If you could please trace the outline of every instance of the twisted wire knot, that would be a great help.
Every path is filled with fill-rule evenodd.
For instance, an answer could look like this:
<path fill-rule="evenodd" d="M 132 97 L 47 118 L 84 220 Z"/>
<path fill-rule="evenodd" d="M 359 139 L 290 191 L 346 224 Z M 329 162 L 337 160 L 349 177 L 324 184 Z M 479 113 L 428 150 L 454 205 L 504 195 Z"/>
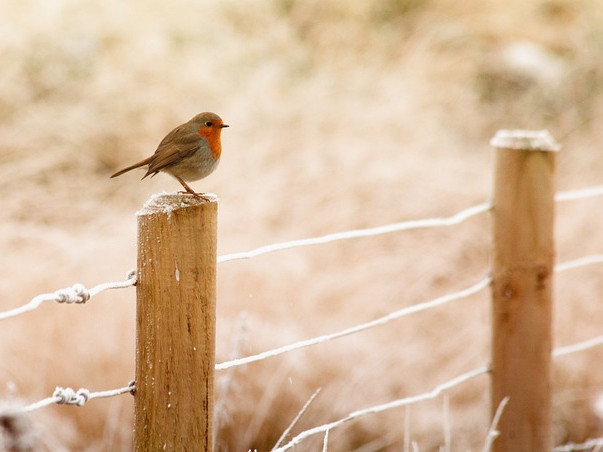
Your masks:
<path fill-rule="evenodd" d="M 90 299 L 90 294 L 87 288 L 81 284 L 75 284 L 71 287 L 58 290 L 53 294 L 57 297 L 57 302 L 62 303 L 84 303 Z"/>
<path fill-rule="evenodd" d="M 71 405 L 82 406 L 89 400 L 90 396 L 90 391 L 84 388 L 80 388 L 77 392 L 70 388 L 66 388 L 56 387 L 56 388 L 52 396 L 60 399 L 55 403 L 60 404 L 64 404 Z"/>

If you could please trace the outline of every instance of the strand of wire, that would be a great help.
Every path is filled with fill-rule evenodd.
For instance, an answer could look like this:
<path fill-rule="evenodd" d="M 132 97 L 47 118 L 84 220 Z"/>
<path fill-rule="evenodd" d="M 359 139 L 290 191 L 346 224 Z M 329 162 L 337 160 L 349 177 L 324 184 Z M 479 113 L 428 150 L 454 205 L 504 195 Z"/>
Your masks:
<path fill-rule="evenodd" d="M 26 406 L 22 408 L 22 412 L 30 412 L 54 404 L 63 404 L 68 405 L 83 406 L 87 401 L 98 398 L 104 398 L 116 396 L 127 393 L 134 393 L 135 389 L 135 384 L 133 380 L 127 385 L 129 386 L 111 390 L 95 392 L 91 392 L 85 388 L 81 388 L 76 391 L 71 388 L 56 387 L 56 388 L 52 396 Z"/>
<path fill-rule="evenodd" d="M 246 252 L 238 252 L 219 256 L 216 262 L 221 263 L 236 260 L 247 259 L 274 252 L 294 248 L 327 243 L 340 240 L 365 237 L 413 229 L 439 227 L 456 225 L 490 210 L 492 206 L 491 202 L 486 202 L 467 208 L 449 217 L 432 218 L 406 221 L 375 227 L 338 232 L 311 238 L 300 239 L 263 246 Z M 582 189 L 560 192 L 555 195 L 555 201 L 560 202 L 582 199 L 603 195 L 603 186 L 595 186 Z"/>
<path fill-rule="evenodd" d="M 377 319 L 333 333 L 320 336 L 300 341 L 256 354 L 216 364 L 215 369 L 222 370 L 259 361 L 296 350 L 326 342 L 345 336 L 353 334 L 388 323 L 394 320 L 425 310 L 437 307 L 456 300 L 462 299 L 479 292 L 488 286 L 491 281 L 491 277 L 486 277 L 465 289 L 442 296 L 435 299 L 398 310 Z M 597 254 L 558 264 L 554 267 L 556 272 L 561 272 L 595 264 L 603 264 L 603 255 Z"/>
<path fill-rule="evenodd" d="M 257 354 L 224 362 L 216 365 L 214 369 L 219 370 L 227 369 L 234 366 L 238 366 L 262 360 L 303 348 L 315 345 L 360 332 L 372 328 L 386 324 L 394 320 L 422 311 L 446 304 L 453 301 L 463 299 L 479 292 L 487 287 L 491 281 L 491 277 L 485 277 L 471 286 L 459 291 L 447 294 L 436 298 L 429 301 L 406 307 L 371 321 L 358 325 L 333 333 L 324 335 L 301 341 Z"/>
<path fill-rule="evenodd" d="M 590 349 L 598 346 L 603 345 L 603 335 L 593 338 L 574 344 L 566 346 L 556 348 L 553 353 L 553 357 L 558 357 L 563 356 Z"/>
<path fill-rule="evenodd" d="M 489 366 L 484 366 L 465 373 L 437 386 L 430 391 L 425 393 L 395 400 L 363 409 L 355 411 L 338 420 L 309 429 L 297 435 L 286 444 L 279 448 L 273 450 L 275 451 L 283 452 L 292 448 L 311 436 L 321 433 L 325 433 L 346 423 L 370 414 L 374 414 L 401 407 L 436 398 L 445 391 L 460 385 L 479 376 L 486 374 L 490 370 Z"/>
<path fill-rule="evenodd" d="M 555 271 L 560 272 L 571 270 L 585 266 L 590 265 L 603 263 L 603 254 L 595 254 L 573 260 L 560 263 L 555 266 Z"/>
<path fill-rule="evenodd" d="M 553 452 L 562 452 L 585 451 L 599 451 L 603 449 L 603 437 L 599 438 L 590 439 L 582 443 L 571 443 L 559 446 L 553 447 Z"/>
<path fill-rule="evenodd" d="M 35 297 L 25 305 L 6 311 L 0 313 L 0 320 L 11 318 L 32 311 L 36 309 L 45 302 L 52 301 L 70 304 L 74 303 L 79 304 L 85 303 L 92 297 L 106 290 L 130 287 L 136 285 L 136 270 L 131 270 L 127 275 L 125 281 L 109 282 L 100 284 L 88 289 L 83 285 L 79 283 L 67 288 L 60 289 L 52 293 L 42 294 Z"/>
<path fill-rule="evenodd" d="M 439 227 L 455 225 L 475 216 L 487 211 L 492 207 L 488 201 L 465 209 L 449 217 L 414 220 L 401 222 L 375 227 L 338 232 L 312 238 L 301 239 L 263 246 L 246 252 L 240 252 L 219 256 L 216 262 L 221 263 L 235 260 L 246 259 L 277 251 L 312 245 L 323 244 L 341 240 L 379 235 L 389 233 L 413 229 Z"/>
<path fill-rule="evenodd" d="M 603 184 L 598 186 L 594 186 L 581 189 L 572 190 L 568 191 L 560 192 L 555 195 L 555 201 L 557 202 L 574 201 L 572 200 L 584 199 L 603 195 Z"/>
<path fill-rule="evenodd" d="M 603 254 L 596 254 L 557 264 L 555 267 L 555 271 L 560 272 L 571 270 L 585 266 L 603 263 Z M 586 350 L 603 344 L 603 335 L 579 343 L 554 349 L 553 356 L 556 357 L 562 356 L 577 352 Z"/>

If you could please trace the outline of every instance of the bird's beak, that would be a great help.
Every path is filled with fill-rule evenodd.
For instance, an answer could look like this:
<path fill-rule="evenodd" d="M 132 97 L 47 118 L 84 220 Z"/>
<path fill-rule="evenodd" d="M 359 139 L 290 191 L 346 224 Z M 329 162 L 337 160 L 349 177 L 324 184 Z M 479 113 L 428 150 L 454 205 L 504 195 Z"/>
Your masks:
<path fill-rule="evenodd" d="M 223 124 L 219 127 L 224 128 L 226 128 L 230 126 L 226 124 Z"/>

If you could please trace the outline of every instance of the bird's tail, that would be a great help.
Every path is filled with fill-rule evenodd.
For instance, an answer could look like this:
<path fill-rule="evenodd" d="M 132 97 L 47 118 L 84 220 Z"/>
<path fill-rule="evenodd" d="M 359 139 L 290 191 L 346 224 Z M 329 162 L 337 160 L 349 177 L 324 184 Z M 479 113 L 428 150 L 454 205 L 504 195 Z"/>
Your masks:
<path fill-rule="evenodd" d="M 117 172 L 110 176 L 112 178 L 119 176 L 129 171 L 149 164 L 152 158 L 153 157 L 149 157 L 139 162 L 125 168 Z"/>

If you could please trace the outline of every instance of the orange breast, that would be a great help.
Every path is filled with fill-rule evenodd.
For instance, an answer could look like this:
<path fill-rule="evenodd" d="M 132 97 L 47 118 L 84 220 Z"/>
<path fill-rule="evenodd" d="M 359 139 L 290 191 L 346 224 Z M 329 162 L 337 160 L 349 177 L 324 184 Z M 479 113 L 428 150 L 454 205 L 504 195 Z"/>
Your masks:
<path fill-rule="evenodd" d="M 221 154 L 221 129 L 216 129 L 212 127 L 204 127 L 202 126 L 198 128 L 198 134 L 206 139 L 213 155 L 215 159 L 219 158 Z"/>

